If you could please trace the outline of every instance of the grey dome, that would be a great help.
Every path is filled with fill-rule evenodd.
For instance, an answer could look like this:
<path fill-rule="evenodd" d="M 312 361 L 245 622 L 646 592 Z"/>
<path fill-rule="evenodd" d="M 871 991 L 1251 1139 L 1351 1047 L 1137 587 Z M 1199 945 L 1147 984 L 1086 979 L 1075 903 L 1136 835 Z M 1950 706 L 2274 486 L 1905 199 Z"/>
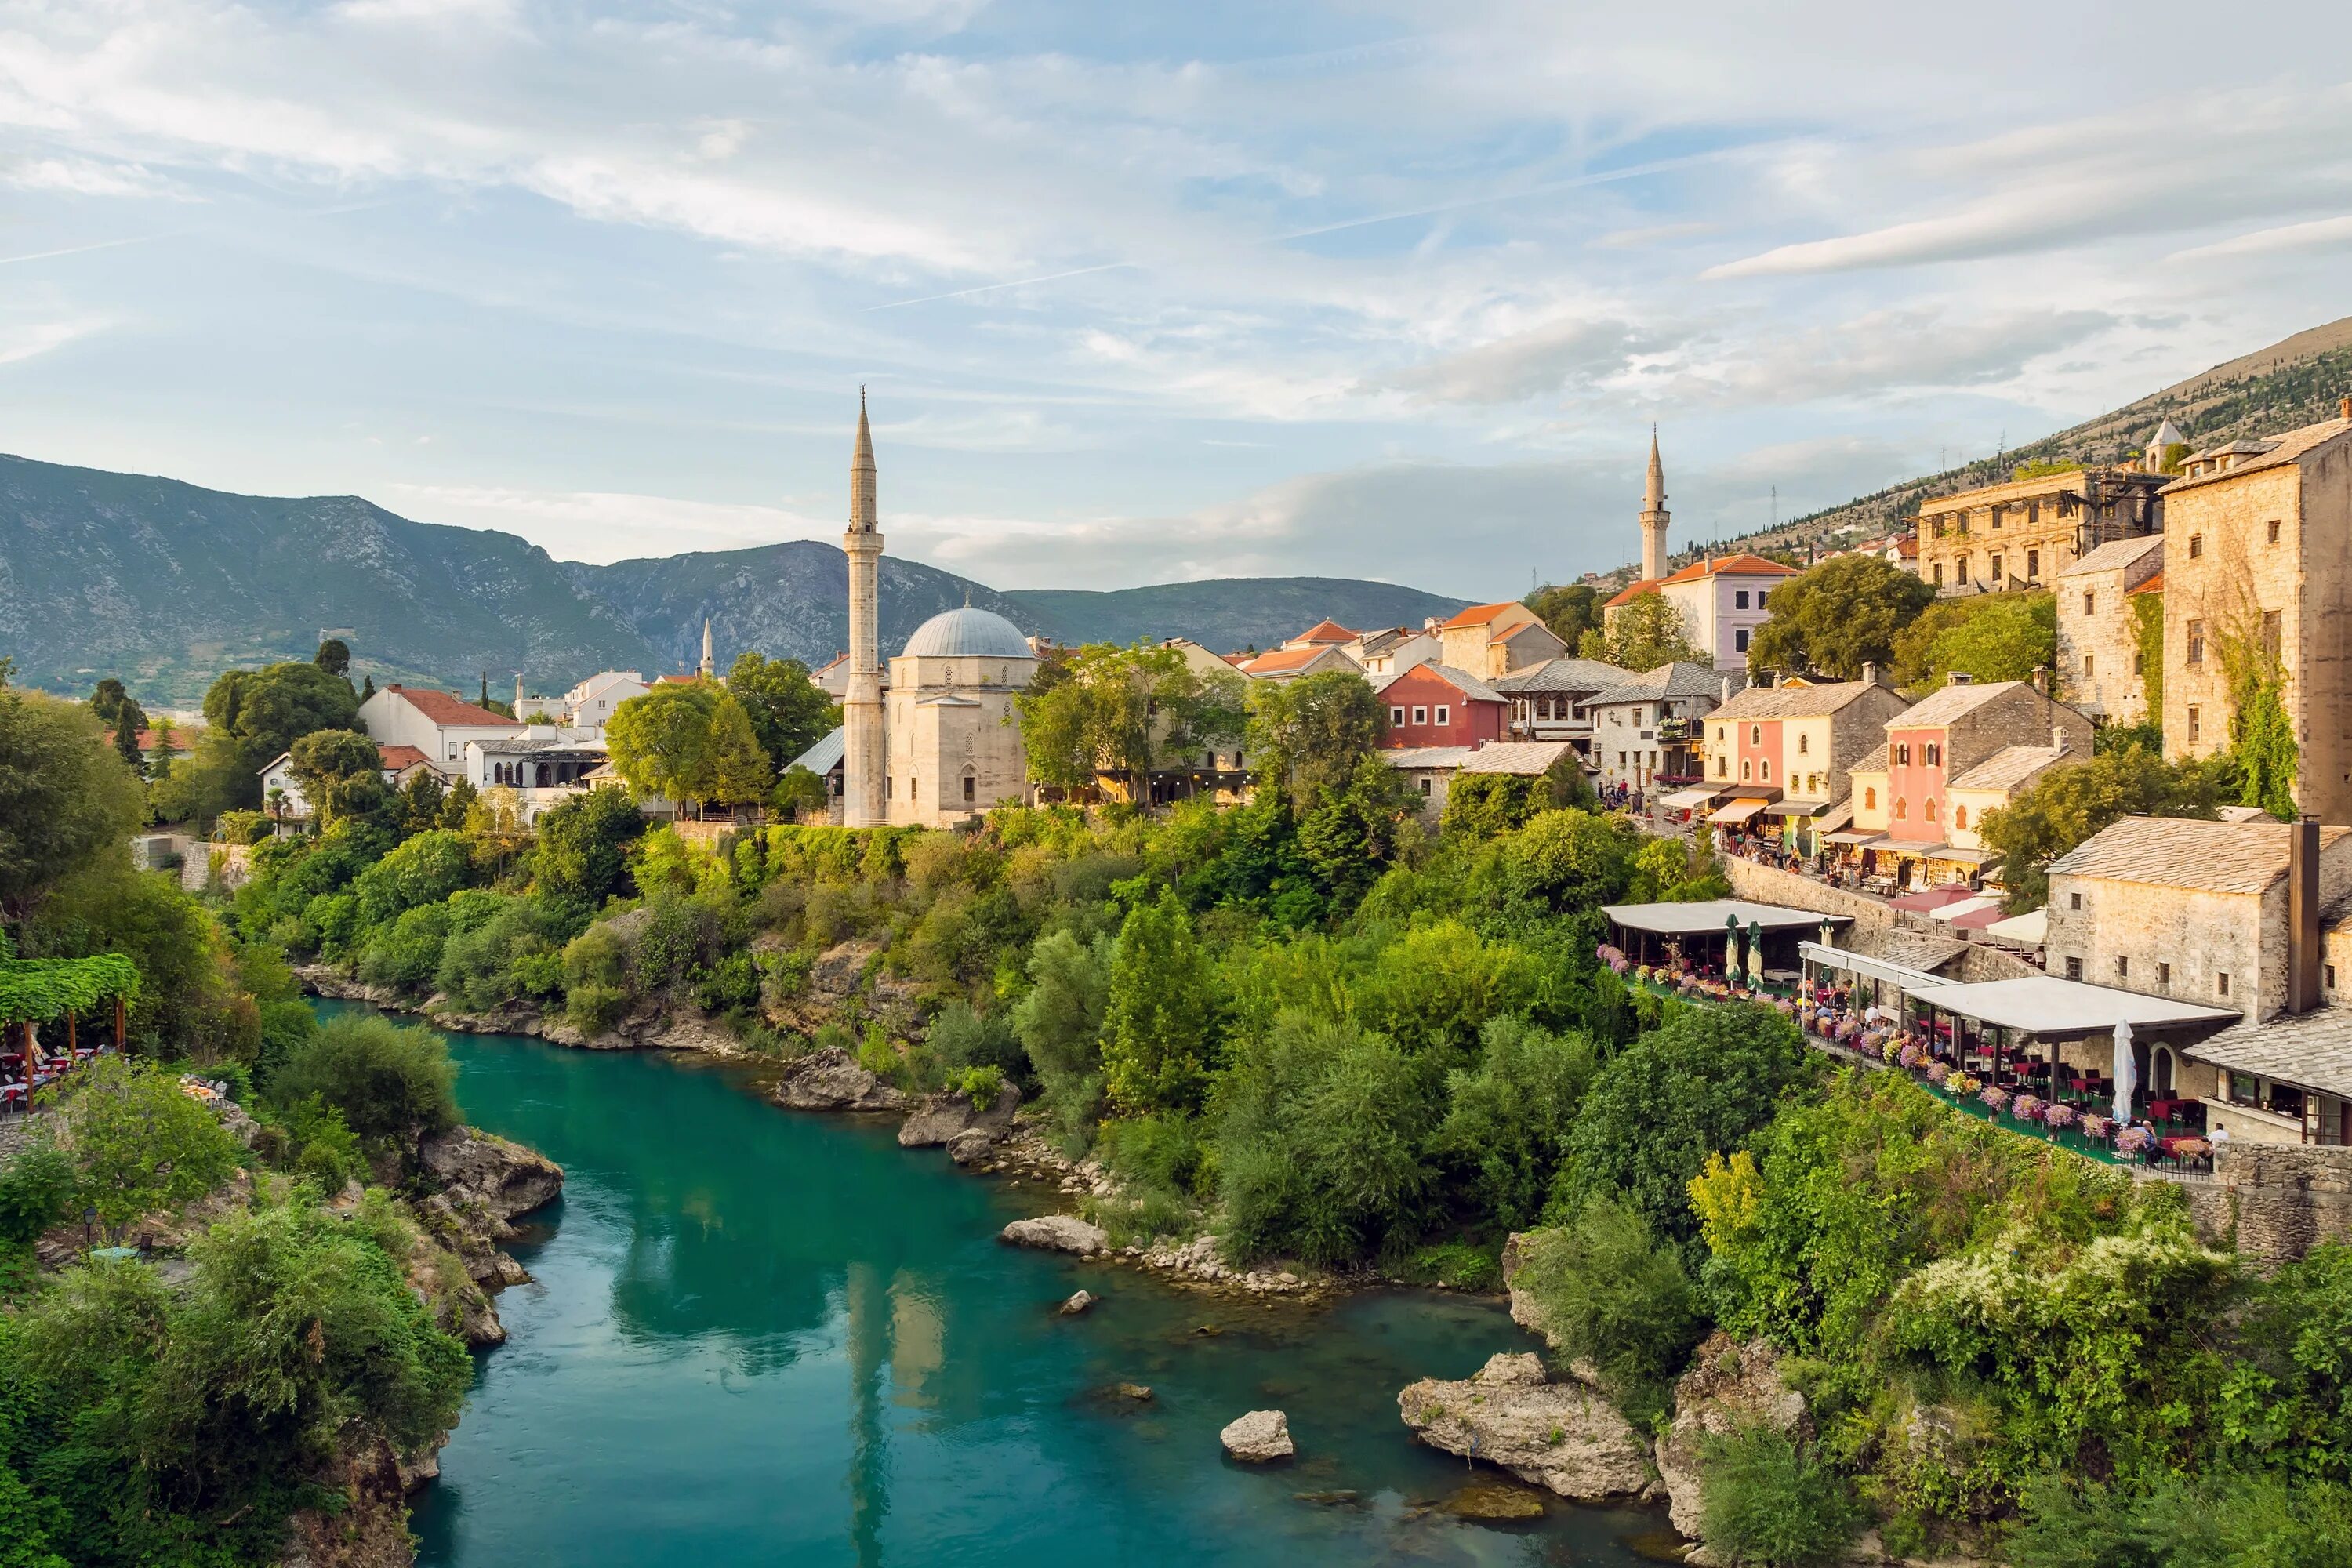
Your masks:
<path fill-rule="evenodd" d="M 904 657 L 1034 658 L 1024 636 L 1007 619 L 989 611 L 965 606 L 937 615 L 919 627 L 903 648 Z"/>

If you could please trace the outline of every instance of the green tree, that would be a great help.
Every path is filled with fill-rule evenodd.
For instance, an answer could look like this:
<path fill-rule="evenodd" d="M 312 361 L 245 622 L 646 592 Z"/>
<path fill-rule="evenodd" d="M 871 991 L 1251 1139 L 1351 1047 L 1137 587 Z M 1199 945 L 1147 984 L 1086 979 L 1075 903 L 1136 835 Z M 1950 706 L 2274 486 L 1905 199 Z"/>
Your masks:
<path fill-rule="evenodd" d="M 1602 627 L 1601 599 L 1598 590 L 1588 584 L 1549 585 L 1532 592 L 1523 601 L 1570 650 L 1579 648 L 1586 634 Z"/>
<path fill-rule="evenodd" d="M 1299 854 L 1314 868 L 1335 909 L 1352 908 L 1419 832 L 1414 821 L 1418 799 L 1401 773 L 1377 754 L 1360 759 L 1343 793 L 1327 793 L 1297 826 Z"/>
<path fill-rule="evenodd" d="M 1109 1096 L 1120 1109 L 1138 1113 L 1196 1108 L 1204 1093 L 1214 1058 L 1215 996 L 1213 968 L 1193 931 L 1191 919 L 1171 891 L 1163 889 L 1156 900 L 1138 903 L 1128 914 L 1119 932 L 1107 993 L 1101 1052 Z"/>
<path fill-rule="evenodd" d="M 104 853 L 127 859 L 126 840 L 146 818 L 143 790 L 109 747 L 99 721 L 87 707 L 11 687 L 0 687 L 0 914 L 20 921 L 69 873 Z"/>
<path fill-rule="evenodd" d="M 2048 865 L 2111 824 L 2129 815 L 2210 819 L 2217 816 L 2221 794 L 2217 769 L 2210 763 L 2170 763 L 2142 746 L 2133 745 L 2049 770 L 2004 806 L 1986 812 L 1979 829 L 1986 846 L 2001 855 L 2009 910 L 2019 914 L 2042 907 L 2048 896 Z"/>
<path fill-rule="evenodd" d="M 1066 791 L 1087 790 L 1106 775 L 1120 779 L 1130 799 L 1140 798 L 1146 776 L 1173 757 L 1233 741 L 1242 733 L 1244 678 L 1225 672 L 1203 677 L 1174 648 L 1141 641 L 1130 647 L 1094 643 L 1048 662 L 1015 700 L 1031 773 L 1039 782 Z"/>
<path fill-rule="evenodd" d="M 731 693 L 721 692 L 712 712 L 709 748 L 710 785 L 709 798 L 727 805 L 763 805 L 776 783 L 775 765 L 759 742 L 749 713 Z"/>
<path fill-rule="evenodd" d="M 419 768 L 400 789 L 401 831 L 412 835 L 439 826 L 446 799 L 446 791 L 438 775 L 431 768 Z"/>
<path fill-rule="evenodd" d="M 351 666 L 351 653 L 348 646 L 341 638 L 329 637 L 320 642 L 314 656 L 313 664 L 331 676 L 346 679 Z"/>
<path fill-rule="evenodd" d="M 1295 814 L 1306 815 L 1326 791 L 1343 792 L 1362 760 L 1379 749 L 1386 736 L 1386 710 L 1363 677 L 1345 670 L 1308 675 L 1287 682 L 1255 681 L 1248 689 L 1248 744 L 1257 775 L 1285 794 Z"/>
<path fill-rule="evenodd" d="M 1538 813 L 1500 844 L 1514 890 L 1567 913 L 1593 909 L 1622 898 L 1631 877 L 1638 835 L 1623 818 L 1572 810 L 1554 810 Z"/>
<path fill-rule="evenodd" d="M 147 716 L 138 703 L 129 697 L 121 680 L 109 676 L 99 682 L 89 701 L 89 708 L 111 735 L 116 752 L 134 774 L 145 777 L 144 760 L 138 744 L 139 732 L 149 725 Z"/>
<path fill-rule="evenodd" d="M 81 1068 L 63 1107 L 66 1148 L 79 1170 L 79 1196 L 112 1232 L 144 1215 L 184 1204 L 208 1194 L 228 1179 L 236 1163 L 238 1144 L 209 1110 L 182 1091 L 175 1077 L 145 1063 L 103 1057 Z"/>
<path fill-rule="evenodd" d="M 284 662 L 256 670 L 230 670 L 217 679 L 206 694 L 204 706 L 206 723 L 189 769 L 195 775 L 192 803 L 198 815 L 209 816 L 230 808 L 257 808 L 261 803 L 260 770 L 304 736 L 321 730 L 357 731 L 358 700 L 347 679 L 308 662 Z"/>
<path fill-rule="evenodd" d="M 386 924 L 408 910 L 441 902 L 475 881 L 475 865 L 468 847 L 459 836 L 437 829 L 407 838 L 362 872 L 352 884 L 360 921 L 368 928 Z"/>
<path fill-rule="evenodd" d="M 1805 1450 L 1776 1427 L 1759 1424 L 1724 1434 L 1707 1434 L 1700 1442 L 1702 1530 L 1712 1552 L 1719 1542 L 1727 1561 L 1763 1568 L 1820 1568 L 1840 1562 L 1865 1516 L 1828 1459 Z"/>
<path fill-rule="evenodd" d="M 1770 616 L 1754 634 L 1748 652 L 1749 668 L 1799 673 L 1810 671 L 1840 680 L 1858 679 L 1866 662 L 1892 668 L 1895 638 L 1937 597 L 1933 586 L 1916 574 L 1873 555 L 1850 554 L 1834 558 L 1771 590 L 1765 602 Z"/>
<path fill-rule="evenodd" d="M 717 692 L 700 684 L 661 684 L 617 706 L 607 727 L 607 741 L 614 767 L 637 791 L 683 803 L 707 797 L 713 780 L 710 752 L 711 727 L 717 706 Z"/>
<path fill-rule="evenodd" d="M 409 1137 L 454 1126 L 458 1119 L 454 1092 L 455 1070 L 441 1036 L 423 1026 L 403 1026 L 375 1014 L 340 1014 L 325 1021 L 315 1036 L 293 1051 L 266 1086 L 272 1103 L 294 1105 L 311 1096 L 340 1112 L 350 1129 L 363 1139 Z"/>
<path fill-rule="evenodd" d="M 390 803 L 390 793 L 382 777 L 383 761 L 376 742 L 355 730 L 337 729 L 312 731 L 293 742 L 288 766 L 320 827 L 345 817 L 379 816 Z"/>
<path fill-rule="evenodd" d="M 1667 1409 L 1666 1387 L 1709 1327 L 1700 1293 L 1675 1247 L 1664 1241 L 1640 1211 L 1612 1197 L 1601 1195 L 1583 1204 L 1565 1224 L 1535 1232 L 1525 1247 L 1523 1269 L 1512 1283 L 1532 1304 L 1539 1328 L 1564 1356 L 1591 1363 L 1622 1408 L 1638 1419 Z"/>
<path fill-rule="evenodd" d="M 1689 632 L 1679 611 L 1660 593 L 1653 589 L 1640 594 L 1607 616 L 1605 629 L 1586 632 L 1578 649 L 1581 657 L 1601 660 L 1625 669 L 1645 671 L 1671 662 L 1688 662 L 1712 668 L 1713 657 L 1689 641 Z"/>
<path fill-rule="evenodd" d="M 632 888 L 626 852 L 646 832 L 646 817 L 625 791 L 600 787 L 567 798 L 541 815 L 536 823 L 537 840 L 532 870 L 538 889 L 551 895 L 577 900 L 591 909 L 600 908 L 610 898 L 627 895 Z"/>
<path fill-rule="evenodd" d="M 745 709 L 756 739 L 775 770 L 782 771 L 842 721 L 840 707 L 811 680 L 809 669 L 797 658 L 770 660 L 749 649 L 738 657 L 728 672 L 727 689 Z"/>
<path fill-rule="evenodd" d="M 1494 1017 L 1480 1030 L 1481 1058 L 1475 1069 L 1455 1069 L 1449 1077 L 1449 1108 L 1436 1144 L 1465 1174 L 1483 1210 L 1509 1230 L 1526 1228 L 1538 1219 L 1564 1159 L 1579 1104 L 1598 1064 L 1593 1042 L 1585 1034 L 1557 1035 L 1520 1017 Z"/>
<path fill-rule="evenodd" d="M 1954 673 L 1967 674 L 1979 683 L 2031 679 L 2037 669 L 2055 668 L 2055 598 L 2050 592 L 2034 591 L 1937 599 L 1895 637 L 1894 679 L 1907 689 L 1931 689 L 1941 687 Z"/>
<path fill-rule="evenodd" d="M 1087 942 L 1066 928 L 1048 932 L 1032 944 L 1024 972 L 1030 985 L 1013 1010 L 1011 1023 L 1049 1103 L 1067 1121 L 1091 1115 L 1097 1108 L 1102 1083 L 1102 1040 L 1114 955 L 1114 941 L 1106 934 Z"/>

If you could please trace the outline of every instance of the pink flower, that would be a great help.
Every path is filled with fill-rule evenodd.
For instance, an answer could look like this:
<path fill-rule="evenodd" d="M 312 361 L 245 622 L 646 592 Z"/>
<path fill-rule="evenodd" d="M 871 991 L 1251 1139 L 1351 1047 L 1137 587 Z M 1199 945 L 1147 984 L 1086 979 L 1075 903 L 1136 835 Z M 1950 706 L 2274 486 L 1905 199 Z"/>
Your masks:
<path fill-rule="evenodd" d="M 1979 1091 L 1978 1098 L 1996 1113 L 2000 1112 L 2009 1104 L 2011 1097 L 2008 1092 L 1997 1087 L 1988 1086 Z"/>

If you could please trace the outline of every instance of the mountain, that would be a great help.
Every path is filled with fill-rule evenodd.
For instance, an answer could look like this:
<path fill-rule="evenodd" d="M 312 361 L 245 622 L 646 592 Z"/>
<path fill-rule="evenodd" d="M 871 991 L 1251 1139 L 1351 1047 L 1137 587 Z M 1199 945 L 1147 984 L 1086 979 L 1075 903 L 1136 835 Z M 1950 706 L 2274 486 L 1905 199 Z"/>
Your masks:
<path fill-rule="evenodd" d="M 2168 417 L 2196 447 L 2273 434 L 2336 416 L 2343 395 L 2352 393 L 2352 317 L 2344 318 L 2219 365 L 2105 414 L 1982 460 L 1906 482 L 1738 539 L 1743 549 L 1803 551 L 1846 536 L 1874 535 L 1909 526 L 1923 500 L 2005 480 L 2021 466 L 2037 463 L 2110 463 L 2137 456 L 2160 424 Z M 1615 575 L 1630 581 L 1634 570 L 1628 564 Z"/>
<path fill-rule="evenodd" d="M 1428 616 L 1449 616 L 1467 603 L 1406 587 L 1360 580 L 1303 577 L 1217 580 L 1112 591 L 1019 590 L 1004 595 L 1021 608 L 1012 618 L 1035 626 L 1066 642 L 1130 642 L 1140 637 L 1185 637 L 1218 652 L 1270 647 L 1326 616 L 1355 629 L 1422 624 Z"/>
<path fill-rule="evenodd" d="M 747 647 L 820 665 L 846 645 L 846 562 L 837 547 L 812 541 L 594 565 L 562 562 L 513 534 L 416 522 L 356 497 L 256 498 L 210 490 L 167 479 L 111 473 L 0 455 L 0 647 L 26 684 L 79 694 L 111 673 L 150 707 L 193 707 L 221 669 L 311 655 L 323 633 L 345 637 L 358 674 L 471 691 L 485 676 L 498 693 L 520 671 L 535 691 L 557 691 L 600 668 L 675 671 L 697 661 L 706 616 L 722 663 Z M 1462 604 L 1385 584 L 1339 579 L 1232 579 L 1106 593 L 1049 590 L 1005 593 L 914 561 L 885 556 L 880 583 L 881 643 L 894 650 L 929 616 L 967 603 L 1004 615 L 1025 631 L 1072 643 L 1186 635 L 1220 650 L 1269 646 L 1327 616 L 1355 626 L 1416 623 Z"/>

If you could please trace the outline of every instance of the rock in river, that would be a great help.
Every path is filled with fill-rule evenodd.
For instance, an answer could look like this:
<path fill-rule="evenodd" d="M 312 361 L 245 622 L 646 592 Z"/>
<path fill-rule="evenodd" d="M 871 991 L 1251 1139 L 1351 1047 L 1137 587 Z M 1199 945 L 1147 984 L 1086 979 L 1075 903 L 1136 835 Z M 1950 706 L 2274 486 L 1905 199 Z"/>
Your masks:
<path fill-rule="evenodd" d="M 1074 1253 L 1083 1256 L 1107 1251 L 1109 1242 L 1105 1231 L 1074 1215 L 1056 1215 L 1013 1221 L 1000 1232 L 1001 1240 L 1013 1244 Z"/>
<path fill-rule="evenodd" d="M 854 1056 L 844 1047 L 829 1047 L 801 1056 L 787 1066 L 774 1091 L 777 1101 L 792 1109 L 838 1110 L 898 1110 L 908 1106 L 908 1097 L 857 1063 Z"/>
<path fill-rule="evenodd" d="M 1291 1458 L 1296 1450 L 1287 1428 L 1286 1413 L 1277 1410 L 1252 1411 L 1225 1426 L 1219 1436 L 1227 1454 L 1238 1461 L 1262 1463 Z"/>
<path fill-rule="evenodd" d="M 1398 1395 L 1402 1418 L 1423 1441 L 1446 1451 L 1492 1462 L 1524 1480 L 1580 1502 L 1643 1493 L 1653 1484 L 1643 1446 L 1622 1416 L 1595 1392 L 1579 1384 L 1550 1382 L 1536 1354 L 1496 1354 L 1471 1379 L 1460 1382 L 1424 1380 L 1408 1386 Z"/>
<path fill-rule="evenodd" d="M 979 1131 L 989 1135 L 992 1142 L 1007 1135 L 1022 1097 L 1016 1085 L 1003 1085 L 985 1111 L 974 1108 L 969 1095 L 951 1089 L 923 1096 L 899 1131 L 897 1140 L 902 1147 L 924 1147 L 953 1144 L 962 1134 Z"/>
<path fill-rule="evenodd" d="M 1093 1306 L 1098 1299 L 1091 1293 L 1081 1289 L 1065 1300 L 1058 1309 L 1059 1314 L 1073 1316 L 1082 1314 Z"/>

